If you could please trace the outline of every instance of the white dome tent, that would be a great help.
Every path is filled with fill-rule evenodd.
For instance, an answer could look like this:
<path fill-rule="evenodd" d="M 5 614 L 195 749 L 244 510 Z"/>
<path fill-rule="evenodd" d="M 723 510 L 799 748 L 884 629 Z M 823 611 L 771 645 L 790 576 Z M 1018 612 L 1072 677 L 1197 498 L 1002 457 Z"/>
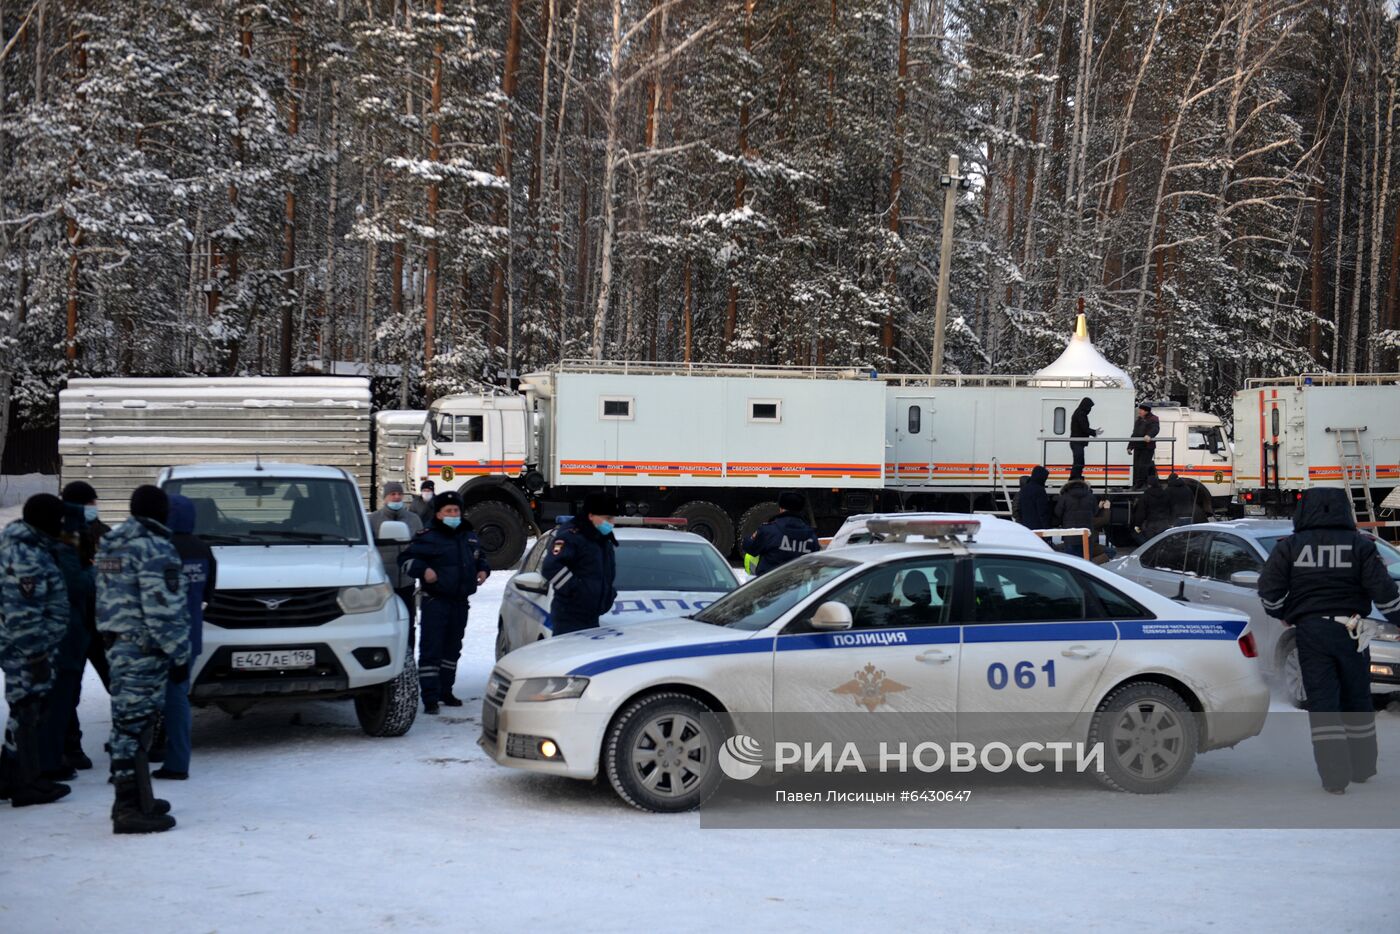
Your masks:
<path fill-rule="evenodd" d="M 1085 314 L 1080 313 L 1077 317 L 1075 332 L 1058 358 L 1054 362 L 1034 373 L 1033 384 L 1041 386 L 1066 385 L 1068 380 L 1081 381 L 1087 379 L 1092 380 L 1094 385 L 1132 389 L 1134 384 L 1126 372 L 1109 362 L 1098 350 L 1089 338 Z"/>

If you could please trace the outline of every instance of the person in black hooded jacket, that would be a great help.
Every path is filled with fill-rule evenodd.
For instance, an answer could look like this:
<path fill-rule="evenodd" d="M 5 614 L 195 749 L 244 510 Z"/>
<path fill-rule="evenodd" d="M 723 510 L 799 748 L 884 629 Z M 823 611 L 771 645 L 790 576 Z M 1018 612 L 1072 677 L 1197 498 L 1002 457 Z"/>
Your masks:
<path fill-rule="evenodd" d="M 1050 499 L 1046 488 L 1049 472 L 1044 466 L 1038 465 L 1033 468 L 1030 476 L 1017 494 L 1014 506 L 1015 520 L 1030 529 L 1035 530 L 1052 528 L 1054 523 Z"/>
<path fill-rule="evenodd" d="M 1173 526 L 1173 507 L 1171 498 L 1167 490 L 1160 482 L 1154 470 L 1150 470 L 1144 481 L 1144 487 L 1133 512 L 1134 523 L 1139 529 L 1144 542 Z"/>
<path fill-rule="evenodd" d="M 446 491 L 433 498 L 433 523 L 417 535 L 400 556 L 402 572 L 421 582 L 419 661 L 420 689 L 425 712 L 435 714 L 439 712 L 439 702 L 460 707 L 463 703 L 453 694 L 457 665 L 469 613 L 469 599 L 490 574 L 490 566 L 470 523 L 462 517 L 462 498 L 456 491 Z"/>
<path fill-rule="evenodd" d="M 1100 432 L 1090 426 L 1089 415 L 1095 403 L 1088 397 L 1084 397 L 1072 415 L 1070 425 L 1070 434 L 1072 438 L 1093 438 Z M 1083 478 L 1087 441 L 1072 440 L 1070 444 L 1073 460 L 1071 472 L 1071 479 Z"/>
<path fill-rule="evenodd" d="M 1259 579 L 1259 595 L 1265 612 L 1293 627 L 1309 715 L 1315 763 L 1325 790 L 1341 795 L 1350 782 L 1362 783 L 1375 774 L 1378 753 L 1370 685 L 1370 654 L 1362 642 L 1363 628 L 1357 623 L 1375 608 L 1393 624 L 1400 625 L 1400 593 L 1374 543 L 1357 530 L 1353 505 L 1344 489 L 1316 488 L 1305 492 L 1294 517 L 1294 534 L 1275 545 Z"/>

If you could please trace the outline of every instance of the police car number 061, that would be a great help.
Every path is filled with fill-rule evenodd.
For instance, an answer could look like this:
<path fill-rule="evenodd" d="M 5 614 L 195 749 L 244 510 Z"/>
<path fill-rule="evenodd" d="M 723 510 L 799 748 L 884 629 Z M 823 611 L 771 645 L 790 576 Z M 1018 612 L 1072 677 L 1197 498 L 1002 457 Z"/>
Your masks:
<path fill-rule="evenodd" d="M 231 658 L 231 668 L 238 670 L 276 670 L 314 667 L 316 654 L 314 649 L 284 649 L 286 650 L 233 652 Z"/>

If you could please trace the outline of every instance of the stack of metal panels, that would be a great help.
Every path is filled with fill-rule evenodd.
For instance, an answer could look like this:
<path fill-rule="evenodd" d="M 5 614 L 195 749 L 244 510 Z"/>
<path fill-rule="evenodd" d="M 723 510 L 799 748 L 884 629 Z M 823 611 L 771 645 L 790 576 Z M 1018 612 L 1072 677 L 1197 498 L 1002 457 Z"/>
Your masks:
<path fill-rule="evenodd" d="M 231 378 L 125 378 L 73 379 L 60 394 L 60 453 L 62 483 L 82 479 L 94 485 L 109 521 L 123 515 L 132 489 L 153 481 L 162 467 L 195 463 L 286 462 L 341 467 L 355 477 L 367 504 L 373 477 L 371 441 L 371 397 L 368 379 L 317 377 L 239 377 Z"/>
<path fill-rule="evenodd" d="M 427 414 L 426 410 L 385 410 L 375 414 L 375 451 L 376 457 L 373 501 L 377 506 L 384 483 L 391 481 L 406 482 L 407 474 L 405 459 L 407 452 L 422 436 Z"/>

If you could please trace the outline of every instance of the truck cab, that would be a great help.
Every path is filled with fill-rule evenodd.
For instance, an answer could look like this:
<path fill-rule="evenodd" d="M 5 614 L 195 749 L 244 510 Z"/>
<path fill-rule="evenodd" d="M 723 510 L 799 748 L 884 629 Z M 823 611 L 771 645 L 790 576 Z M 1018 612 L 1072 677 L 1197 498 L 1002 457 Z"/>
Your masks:
<path fill-rule="evenodd" d="M 218 563 L 217 584 L 205 603 L 204 651 L 192 664 L 191 700 L 198 706 L 215 705 L 237 714 L 262 699 L 353 697 L 361 727 L 372 736 L 398 736 L 408 731 L 416 715 L 419 694 L 416 671 L 410 662 L 410 617 L 390 585 L 376 544 L 407 543 L 410 533 L 405 523 L 385 522 L 376 543 L 354 477 L 338 467 L 256 462 L 166 467 L 156 481 L 169 494 L 181 494 L 195 503 L 195 534 L 210 546 Z"/>
<path fill-rule="evenodd" d="M 1218 509 L 1223 509 L 1231 498 L 1233 482 L 1233 447 L 1223 422 L 1218 416 L 1169 403 L 1153 403 L 1153 411 L 1162 423 L 1155 456 L 1159 476 L 1165 479 L 1172 471 L 1184 478 L 1197 481 L 1205 487 Z"/>
<path fill-rule="evenodd" d="M 456 489 L 463 496 L 466 520 L 473 525 L 494 569 L 513 567 L 523 553 L 528 535 L 534 528 L 529 493 L 543 485 L 532 477 L 532 414 L 526 396 L 461 394 L 442 397 L 430 405 L 420 438 L 406 453 L 405 463 L 410 489 L 417 494 L 425 481 L 432 480 L 438 493 Z"/>

